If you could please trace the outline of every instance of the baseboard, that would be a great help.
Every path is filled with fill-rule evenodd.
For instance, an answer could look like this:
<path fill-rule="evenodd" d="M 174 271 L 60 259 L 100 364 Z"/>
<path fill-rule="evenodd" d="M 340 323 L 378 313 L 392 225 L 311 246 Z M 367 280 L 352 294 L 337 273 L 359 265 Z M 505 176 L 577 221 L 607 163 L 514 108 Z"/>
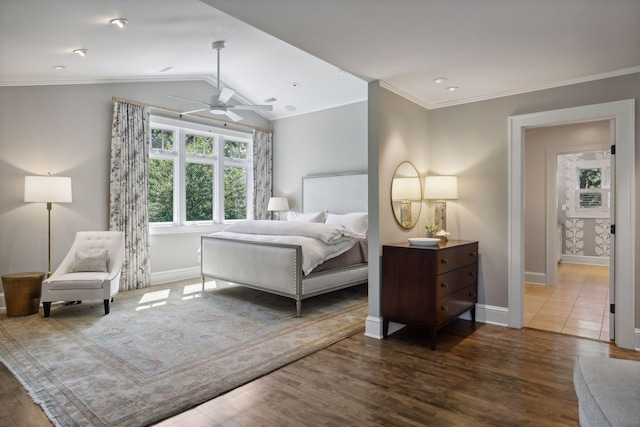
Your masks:
<path fill-rule="evenodd" d="M 608 266 L 610 265 L 610 257 L 583 256 L 569 255 L 562 255 L 562 263 L 577 264 L 587 265 Z"/>
<path fill-rule="evenodd" d="M 636 329 L 638 328 L 634 329 L 634 347 L 635 351 L 640 351 L 640 329 Z"/>
<path fill-rule="evenodd" d="M 199 266 L 195 267 L 182 269 L 171 270 L 153 273 L 151 273 L 151 285 L 157 285 L 175 281 L 196 278 L 201 276 L 201 271 Z"/>
<path fill-rule="evenodd" d="M 508 309 L 504 307 L 493 306 L 481 304 L 476 304 L 476 322 L 496 325 L 506 327 L 508 326 Z M 366 320 L 365 336 L 378 339 L 382 339 L 382 318 L 379 318 L 368 316 Z M 389 322 L 389 329 L 388 334 L 390 335 L 406 326 L 402 324 L 393 322 Z M 464 320 L 471 320 L 471 313 L 468 311 L 458 317 Z"/>
<path fill-rule="evenodd" d="M 524 271 L 524 277 L 525 283 L 544 285 L 547 285 L 547 278 L 545 273 L 529 272 Z"/>

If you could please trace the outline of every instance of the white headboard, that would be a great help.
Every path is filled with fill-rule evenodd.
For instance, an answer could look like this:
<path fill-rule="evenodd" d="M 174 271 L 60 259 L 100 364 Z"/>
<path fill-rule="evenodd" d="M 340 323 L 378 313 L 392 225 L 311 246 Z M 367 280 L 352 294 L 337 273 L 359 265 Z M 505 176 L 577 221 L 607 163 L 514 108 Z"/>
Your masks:
<path fill-rule="evenodd" d="M 302 182 L 302 202 L 303 212 L 315 212 L 323 210 L 328 210 L 329 212 L 341 214 L 353 212 L 368 212 L 368 175 L 365 173 L 312 176 L 303 177 Z"/>

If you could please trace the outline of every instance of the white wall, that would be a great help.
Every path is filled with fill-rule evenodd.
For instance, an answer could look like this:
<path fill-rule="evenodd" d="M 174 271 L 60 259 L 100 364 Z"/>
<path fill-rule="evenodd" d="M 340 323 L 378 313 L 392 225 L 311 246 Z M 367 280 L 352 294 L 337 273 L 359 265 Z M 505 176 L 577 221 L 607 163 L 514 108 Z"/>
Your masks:
<path fill-rule="evenodd" d="M 164 95 L 169 94 L 198 99 L 208 99 L 214 90 L 207 82 L 166 82 L 162 83 L 136 83 L 15 87 L 0 87 L 0 180 L 2 187 L 0 194 L 0 274 L 29 271 L 47 271 L 47 212 L 44 204 L 23 202 L 24 176 L 50 174 L 71 177 L 73 189 L 73 202 L 69 204 L 54 204 L 52 211 L 52 271 L 59 264 L 70 246 L 76 231 L 108 229 L 109 201 L 109 155 L 113 101 L 113 96 L 164 107 L 179 109 L 191 107 Z M 198 266 L 195 254 L 199 244 L 199 234 L 192 235 L 152 236 L 151 260 L 152 272 Z M 269 121 L 252 113 L 243 123 L 269 128 Z"/>
<path fill-rule="evenodd" d="M 367 171 L 367 102 L 363 101 L 349 105 L 273 121 L 274 141 L 273 167 L 274 171 L 274 196 L 287 197 L 292 211 L 302 212 L 302 177 L 306 176 Z"/>
<path fill-rule="evenodd" d="M 479 240 L 480 264 L 479 303 L 505 308 L 508 306 L 508 238 L 507 231 L 509 206 L 508 201 L 508 116 L 580 106 L 640 97 L 640 73 L 624 76 L 473 103 L 430 111 L 430 163 L 438 167 L 455 167 L 459 172 L 459 224 L 461 238 Z M 636 127 L 638 128 L 640 109 L 636 108 Z M 640 132 L 636 131 L 636 146 L 640 145 Z M 636 174 L 636 180 L 640 179 L 640 174 Z M 640 163 L 636 157 L 636 166 Z"/>

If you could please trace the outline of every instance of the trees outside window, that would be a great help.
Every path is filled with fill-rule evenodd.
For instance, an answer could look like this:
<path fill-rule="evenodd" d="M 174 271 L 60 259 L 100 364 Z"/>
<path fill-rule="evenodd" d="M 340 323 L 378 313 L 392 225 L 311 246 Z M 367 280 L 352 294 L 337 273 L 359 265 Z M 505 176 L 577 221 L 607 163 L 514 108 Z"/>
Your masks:
<path fill-rule="evenodd" d="M 252 180 L 251 135 L 249 134 L 152 116 L 149 170 L 149 213 L 151 226 L 178 227 L 200 224 L 212 224 L 235 220 L 249 219 L 251 210 Z"/>

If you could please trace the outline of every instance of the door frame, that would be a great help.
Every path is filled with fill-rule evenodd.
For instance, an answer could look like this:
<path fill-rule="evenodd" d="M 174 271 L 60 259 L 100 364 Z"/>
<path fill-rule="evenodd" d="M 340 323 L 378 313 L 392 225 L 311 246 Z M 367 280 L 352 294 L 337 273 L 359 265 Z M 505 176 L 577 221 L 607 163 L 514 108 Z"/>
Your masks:
<path fill-rule="evenodd" d="M 615 296 L 616 317 L 615 328 L 615 342 L 618 347 L 635 349 L 635 162 L 635 161 L 635 99 L 625 100 L 508 117 L 509 147 L 509 178 L 508 253 L 508 326 L 514 328 L 522 328 L 524 324 L 524 147 L 524 130 L 528 128 L 611 119 L 615 120 L 616 148 L 616 218 L 615 222 L 618 232 L 615 239 L 615 265 L 611 265 L 616 271 Z"/>

